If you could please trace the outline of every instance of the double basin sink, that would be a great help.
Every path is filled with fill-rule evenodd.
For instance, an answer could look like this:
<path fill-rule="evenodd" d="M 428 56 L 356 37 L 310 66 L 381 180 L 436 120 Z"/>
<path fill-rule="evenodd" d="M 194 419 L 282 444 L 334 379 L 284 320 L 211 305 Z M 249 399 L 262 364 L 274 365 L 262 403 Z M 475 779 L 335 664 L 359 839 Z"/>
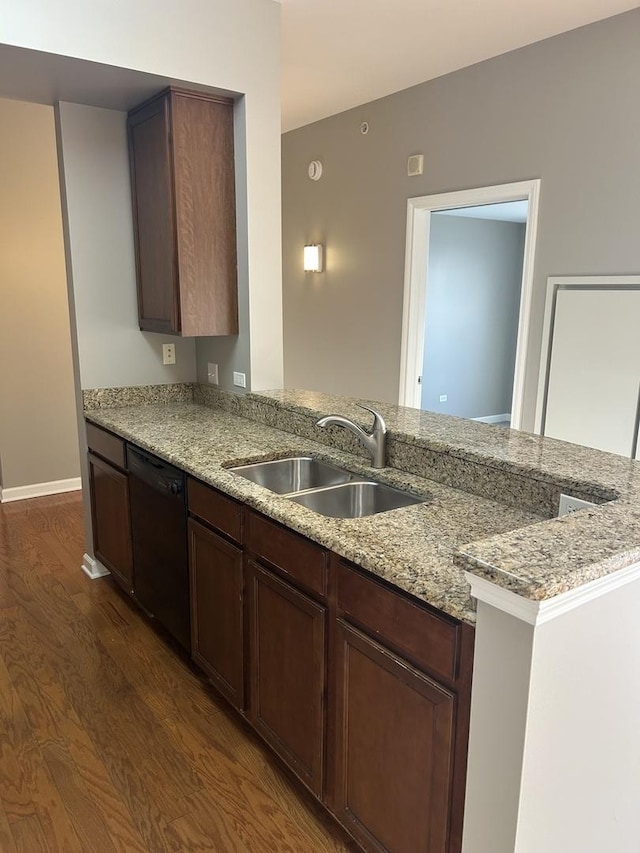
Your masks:
<path fill-rule="evenodd" d="M 359 475 L 316 458 L 300 456 L 233 467 L 228 470 L 323 515 L 338 518 L 359 518 L 390 510 L 425 502 L 428 498 L 414 495 Z"/>

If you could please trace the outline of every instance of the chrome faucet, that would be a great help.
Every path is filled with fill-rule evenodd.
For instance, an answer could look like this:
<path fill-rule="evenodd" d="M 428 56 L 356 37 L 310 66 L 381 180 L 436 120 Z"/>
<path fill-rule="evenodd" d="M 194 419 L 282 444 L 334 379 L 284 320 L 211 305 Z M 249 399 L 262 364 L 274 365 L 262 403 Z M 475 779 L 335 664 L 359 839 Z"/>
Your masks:
<path fill-rule="evenodd" d="M 386 456 L 386 437 L 387 431 L 385 422 L 381 414 L 368 406 L 357 404 L 374 415 L 374 421 L 371 433 L 368 433 L 348 418 L 337 415 L 332 415 L 321 418 L 315 424 L 320 427 L 324 427 L 332 425 L 344 427 L 356 435 L 369 451 L 372 459 L 372 466 L 376 468 L 385 468 Z"/>

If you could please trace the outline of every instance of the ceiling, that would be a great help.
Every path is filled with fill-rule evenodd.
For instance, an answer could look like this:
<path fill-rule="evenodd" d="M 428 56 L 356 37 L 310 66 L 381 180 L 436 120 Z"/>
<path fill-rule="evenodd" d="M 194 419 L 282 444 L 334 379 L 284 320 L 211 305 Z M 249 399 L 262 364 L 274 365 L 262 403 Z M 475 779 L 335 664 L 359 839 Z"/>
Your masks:
<path fill-rule="evenodd" d="M 528 200 L 516 201 L 474 206 L 462 208 L 455 208 L 438 211 L 434 211 L 434 215 L 444 215 L 462 217 L 483 219 L 495 221 L 505 221 L 517 223 L 526 223 L 527 219 L 528 205 Z"/>
<path fill-rule="evenodd" d="M 0 44 L 0 97 L 53 105 L 59 100 L 117 110 L 127 111 L 169 85 L 228 96 L 232 96 L 236 93 L 187 81 L 61 55 Z"/>
<path fill-rule="evenodd" d="M 537 41 L 638 7 L 639 3 L 627 0 L 509 0 L 278 0 L 282 5 L 282 131 L 289 130 Z"/>

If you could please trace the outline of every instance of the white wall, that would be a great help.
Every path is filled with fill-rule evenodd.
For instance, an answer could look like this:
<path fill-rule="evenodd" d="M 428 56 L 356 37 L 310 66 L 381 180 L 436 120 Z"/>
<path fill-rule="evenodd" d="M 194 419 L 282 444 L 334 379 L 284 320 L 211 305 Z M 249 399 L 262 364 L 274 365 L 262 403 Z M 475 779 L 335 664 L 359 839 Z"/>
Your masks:
<path fill-rule="evenodd" d="M 640 717 L 640 680 L 637 673 L 640 644 L 640 621 L 638 617 L 640 581 L 636 581 L 536 628 L 516 849 L 516 853 L 567 853 L 572 850 L 581 853 L 636 853 L 640 847 L 640 810 L 637 803 L 640 786 L 640 739 L 637 728 Z"/>
<path fill-rule="evenodd" d="M 0 99 L 0 455 L 2 462 L 1 485 L 5 490 L 79 477 L 79 462 L 62 225 L 56 156 L 54 119 L 52 107 Z"/>
<path fill-rule="evenodd" d="M 250 372 L 254 389 L 282 386 L 282 314 L 281 283 L 279 33 L 280 6 L 271 0 L 186 0 L 178 5 L 172 0 L 135 0 L 125 3 L 97 0 L 87 5 L 65 0 L 52 4 L 46 0 L 12 0 L 4 5 L 0 23 L 0 43 L 124 68 L 244 94 L 245 150 L 237 151 L 242 181 L 246 181 L 246 193 L 238 201 L 240 248 L 246 275 L 240 286 L 245 288 L 250 315 L 244 334 L 250 335 Z M 218 348 L 214 340 L 207 347 L 207 356 L 219 355 L 221 363 L 230 357 L 223 338 Z M 64 163 L 71 168 L 68 156 Z"/>
<path fill-rule="evenodd" d="M 640 789 L 640 739 L 637 732 L 640 715 L 640 681 L 638 677 L 640 564 L 582 588 L 578 595 L 570 592 L 540 603 L 524 600 L 484 581 L 478 593 L 493 604 L 479 601 L 476 640 L 463 853 L 637 853 L 640 834 L 640 813 L 637 794 Z"/>
<path fill-rule="evenodd" d="M 478 601 L 466 797 L 464 821 L 463 853 L 514 853 L 520 794 L 533 642 L 533 627 L 510 615 Z"/>

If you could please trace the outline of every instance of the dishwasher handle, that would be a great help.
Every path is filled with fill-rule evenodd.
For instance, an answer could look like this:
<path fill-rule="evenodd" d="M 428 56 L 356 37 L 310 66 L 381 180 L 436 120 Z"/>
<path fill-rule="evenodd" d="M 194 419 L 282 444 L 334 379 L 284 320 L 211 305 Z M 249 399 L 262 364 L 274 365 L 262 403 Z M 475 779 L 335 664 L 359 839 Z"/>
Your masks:
<path fill-rule="evenodd" d="M 177 498 L 184 500 L 185 478 L 181 470 L 155 457 L 142 452 L 131 445 L 127 445 L 127 455 L 128 467 L 130 475 L 138 478 L 157 491 L 168 494 Z"/>

